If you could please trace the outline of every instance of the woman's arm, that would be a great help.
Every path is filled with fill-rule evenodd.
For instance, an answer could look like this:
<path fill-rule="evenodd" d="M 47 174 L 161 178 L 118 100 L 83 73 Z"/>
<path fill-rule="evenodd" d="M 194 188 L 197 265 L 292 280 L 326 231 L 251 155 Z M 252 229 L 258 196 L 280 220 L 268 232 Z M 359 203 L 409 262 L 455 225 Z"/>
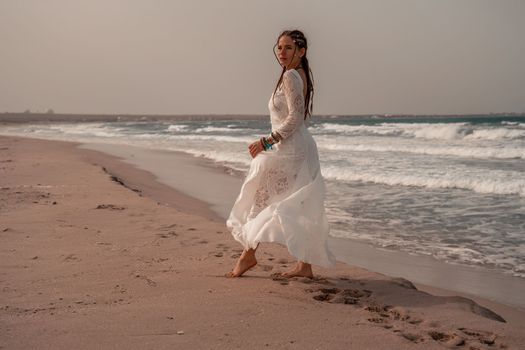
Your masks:
<path fill-rule="evenodd" d="M 289 112 L 288 115 L 280 126 L 274 131 L 283 139 L 285 139 L 292 135 L 295 130 L 303 123 L 305 112 L 303 89 L 303 81 L 301 77 L 289 70 L 284 73 L 283 80 L 283 89 L 287 103 Z"/>
<path fill-rule="evenodd" d="M 283 78 L 283 89 L 287 103 L 289 112 L 288 115 L 280 126 L 275 131 L 271 133 L 271 136 L 254 142 L 249 146 L 249 150 L 252 157 L 255 158 L 257 154 L 265 150 L 265 145 L 263 144 L 271 145 L 276 143 L 291 136 L 296 129 L 303 123 L 305 109 L 304 102 L 303 86 L 304 84 L 302 78 L 291 71 L 285 71 Z"/>

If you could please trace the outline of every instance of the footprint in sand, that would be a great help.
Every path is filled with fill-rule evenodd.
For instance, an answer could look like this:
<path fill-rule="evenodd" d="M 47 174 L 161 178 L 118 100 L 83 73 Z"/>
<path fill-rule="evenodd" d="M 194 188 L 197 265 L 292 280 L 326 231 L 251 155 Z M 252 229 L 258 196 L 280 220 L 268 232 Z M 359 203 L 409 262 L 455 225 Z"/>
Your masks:
<path fill-rule="evenodd" d="M 80 261 L 82 260 L 75 255 L 76 254 L 70 254 L 68 255 L 62 260 L 67 262 L 76 261 Z"/>
<path fill-rule="evenodd" d="M 392 320 L 393 321 L 400 321 L 408 323 L 412 325 L 418 325 L 424 322 L 423 320 L 410 314 L 406 309 L 398 307 L 393 307 L 388 305 L 384 306 L 378 305 L 370 305 L 364 309 L 368 311 L 377 313 L 381 316 Z"/>
<path fill-rule="evenodd" d="M 316 292 L 317 294 L 313 296 L 313 300 L 324 301 L 336 304 L 348 304 L 353 305 L 361 303 L 361 299 L 365 299 L 369 297 L 373 293 L 368 290 L 355 289 L 351 288 L 342 289 L 333 287 L 335 288 L 326 288 L 310 289 L 306 289 L 306 291 L 311 293 Z"/>
<path fill-rule="evenodd" d="M 390 309 L 389 308 L 388 312 L 393 319 L 401 321 L 409 321 L 411 320 L 411 316 L 409 312 L 405 308 L 399 307 L 395 307 Z"/>
<path fill-rule="evenodd" d="M 419 343 L 425 341 L 425 338 L 418 334 L 404 331 L 401 331 L 400 335 L 406 339 L 414 343 Z"/>
<path fill-rule="evenodd" d="M 380 317 L 374 317 L 366 319 L 370 322 L 377 323 L 385 323 L 389 322 L 386 318 Z M 389 325 L 390 327 L 392 326 L 390 325 Z"/>
<path fill-rule="evenodd" d="M 331 285 L 334 284 L 327 279 L 323 277 L 317 276 L 315 276 L 310 280 L 314 283 L 326 285 Z"/>
<path fill-rule="evenodd" d="M 321 293 L 314 296 L 313 299 L 319 301 L 329 301 L 331 296 L 327 293 Z"/>
<path fill-rule="evenodd" d="M 376 305 L 378 306 L 369 306 L 364 309 L 366 310 L 377 313 L 381 316 L 393 321 L 399 321 L 408 323 L 412 325 L 418 325 L 424 322 L 423 320 L 410 314 L 409 311 L 404 308 L 400 307 L 393 307 L 388 305 L 382 306 Z M 455 337 L 454 340 L 450 340 L 450 343 L 458 341 Z"/>
<path fill-rule="evenodd" d="M 101 209 L 118 210 L 123 210 L 127 208 L 123 206 L 119 206 L 111 204 L 100 204 L 94 209 Z"/>
<path fill-rule="evenodd" d="M 161 230 L 169 230 L 173 229 L 179 225 L 176 224 L 173 224 L 169 225 L 165 225 L 158 228 Z"/>
<path fill-rule="evenodd" d="M 315 276 L 311 278 L 305 277 L 295 277 L 291 278 L 292 280 L 300 282 L 306 284 L 313 284 L 328 285 L 332 285 L 334 284 L 325 278 L 319 276 Z"/>
<path fill-rule="evenodd" d="M 274 273 L 269 277 L 273 278 L 271 279 L 278 282 L 282 285 L 287 285 L 289 284 L 289 280 L 281 275 L 280 273 Z"/>
<path fill-rule="evenodd" d="M 236 259 L 240 257 L 243 251 L 242 249 L 232 249 L 233 254 L 229 257 Z"/>
<path fill-rule="evenodd" d="M 221 249 L 225 252 L 226 251 L 227 251 L 231 248 L 227 245 L 222 243 L 220 243 L 216 245 L 216 248 Z"/>
<path fill-rule="evenodd" d="M 438 331 L 429 331 L 428 334 L 432 339 L 441 343 L 448 347 L 461 346 L 465 344 L 465 340 L 462 337 L 455 333 L 446 333 Z"/>
<path fill-rule="evenodd" d="M 135 277 L 138 278 L 145 280 L 149 286 L 154 287 L 158 286 L 157 285 L 157 283 L 151 279 L 146 276 L 138 274 L 136 274 Z"/>
<path fill-rule="evenodd" d="M 273 266 L 269 265 L 258 264 L 257 266 L 264 271 L 271 271 L 273 268 Z"/>
<path fill-rule="evenodd" d="M 162 238 L 171 238 L 179 236 L 177 235 L 179 234 L 174 231 L 170 231 L 166 233 L 159 233 L 156 235 Z"/>
<path fill-rule="evenodd" d="M 461 332 L 434 329 L 419 333 L 417 330 L 423 325 L 435 328 L 439 327 L 439 324 L 435 322 L 425 322 L 402 307 L 396 307 L 372 303 L 363 308 L 375 316 L 368 318 L 368 321 L 382 326 L 387 329 L 391 329 L 395 333 L 414 343 L 419 343 L 428 340 L 432 340 L 438 342 L 446 347 L 456 347 L 469 345 L 472 350 L 476 349 L 481 350 L 487 345 L 492 346 L 496 344 L 497 334 L 487 331 L 478 330 L 461 327 L 456 330 Z M 330 290 L 324 289 L 325 295 L 329 295 Z M 499 344 L 500 348 L 505 348 L 506 344 Z M 412 331 L 408 331 L 404 328 L 411 327 Z M 329 296 L 325 299 L 331 299 Z"/>
<path fill-rule="evenodd" d="M 494 333 L 488 331 L 476 330 L 462 327 L 457 329 L 461 331 L 461 332 L 465 334 L 470 340 L 474 340 L 478 341 L 482 344 L 490 345 L 494 345 L 496 341 L 497 335 Z"/>

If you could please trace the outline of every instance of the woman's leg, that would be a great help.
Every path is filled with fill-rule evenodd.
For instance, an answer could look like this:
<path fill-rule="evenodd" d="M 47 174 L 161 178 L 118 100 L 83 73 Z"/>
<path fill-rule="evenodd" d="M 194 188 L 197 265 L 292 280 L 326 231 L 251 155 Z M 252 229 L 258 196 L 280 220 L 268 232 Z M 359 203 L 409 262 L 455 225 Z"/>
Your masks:
<path fill-rule="evenodd" d="M 258 246 L 254 249 L 251 248 L 247 250 L 245 249 L 239 258 L 233 270 L 225 275 L 227 277 L 238 277 L 242 276 L 245 272 L 254 267 L 258 263 L 255 257 L 255 253 Z"/>
<path fill-rule="evenodd" d="M 300 261 L 298 261 L 295 267 L 292 269 L 280 274 L 284 277 L 290 278 L 293 277 L 304 277 L 313 278 L 312 266 L 311 264 Z"/>

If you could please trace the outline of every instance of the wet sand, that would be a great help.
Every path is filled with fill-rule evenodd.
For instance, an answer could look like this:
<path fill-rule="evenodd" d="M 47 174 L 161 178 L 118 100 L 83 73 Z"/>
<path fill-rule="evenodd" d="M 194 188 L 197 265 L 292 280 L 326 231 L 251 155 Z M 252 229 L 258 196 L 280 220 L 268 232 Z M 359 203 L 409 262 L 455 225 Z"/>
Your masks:
<path fill-rule="evenodd" d="M 441 349 L 445 346 L 472 349 L 520 348 L 525 339 L 525 313 L 519 309 L 477 298 L 466 298 L 446 289 L 437 292 L 450 296 L 436 296 L 418 289 L 407 279 L 391 277 L 340 262 L 334 269 L 315 268 L 315 279 L 282 279 L 271 274 L 289 268 L 295 262 L 283 246 L 263 243 L 258 251 L 259 264 L 242 278 L 230 279 L 222 277 L 233 265 L 241 250 L 225 227 L 217 206 L 211 208 L 207 203 L 172 188 L 155 175 L 103 153 L 79 148 L 73 143 L 6 137 L 0 137 L 0 241 L 1 261 L 0 346 L 7 349 L 62 349 L 167 348 L 226 349 L 246 347 L 280 349 L 385 349 Z M 175 176 L 194 179 L 195 173 L 180 172 Z"/>

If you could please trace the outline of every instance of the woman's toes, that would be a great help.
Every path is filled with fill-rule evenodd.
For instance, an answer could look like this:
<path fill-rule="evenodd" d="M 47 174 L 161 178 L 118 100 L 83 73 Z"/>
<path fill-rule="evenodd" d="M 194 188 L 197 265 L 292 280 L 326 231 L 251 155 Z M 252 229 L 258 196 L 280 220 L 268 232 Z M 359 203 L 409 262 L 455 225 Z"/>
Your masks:
<path fill-rule="evenodd" d="M 245 272 L 252 268 L 257 264 L 257 260 L 253 258 L 253 261 L 246 261 L 246 259 L 240 259 L 237 263 L 234 269 L 225 275 L 225 277 L 238 277 L 242 276 Z"/>

